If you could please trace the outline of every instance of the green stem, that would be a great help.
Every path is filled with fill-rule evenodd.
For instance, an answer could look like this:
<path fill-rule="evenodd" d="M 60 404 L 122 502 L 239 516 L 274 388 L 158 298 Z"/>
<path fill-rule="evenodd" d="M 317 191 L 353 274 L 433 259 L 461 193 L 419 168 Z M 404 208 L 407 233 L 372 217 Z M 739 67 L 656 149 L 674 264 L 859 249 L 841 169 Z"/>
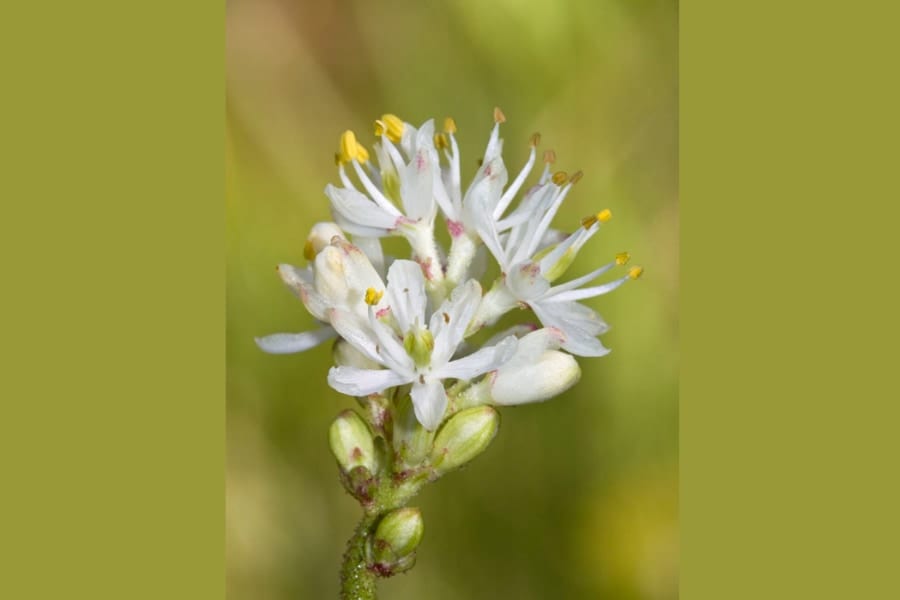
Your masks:
<path fill-rule="evenodd" d="M 341 571 L 341 600 L 377 600 L 376 574 L 368 569 L 366 558 L 366 543 L 368 538 L 372 533 L 371 529 L 376 519 L 376 515 L 366 514 L 360 522 L 353 536 L 348 542 Z"/>

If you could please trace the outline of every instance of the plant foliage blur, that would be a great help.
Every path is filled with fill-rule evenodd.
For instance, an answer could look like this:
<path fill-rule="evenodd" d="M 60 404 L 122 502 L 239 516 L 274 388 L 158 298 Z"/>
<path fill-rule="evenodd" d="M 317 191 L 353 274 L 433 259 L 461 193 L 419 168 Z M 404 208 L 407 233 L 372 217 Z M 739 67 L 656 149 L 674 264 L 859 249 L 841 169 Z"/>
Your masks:
<path fill-rule="evenodd" d="M 254 335 L 311 329 L 312 319 L 274 273 L 278 262 L 304 265 L 303 246 L 310 225 L 331 218 L 323 187 L 338 179 L 332 158 L 341 132 L 352 128 L 367 146 L 373 141 L 372 120 L 392 111 L 412 123 L 452 115 L 458 124 L 465 182 L 471 177 L 488 136 L 495 104 L 506 113 L 504 158 L 513 173 L 525 162 L 531 132 L 542 132 L 542 147 L 556 150 L 558 169 L 586 172 L 553 223 L 556 228 L 574 230 L 583 216 L 610 207 L 615 217 L 581 254 L 570 272 L 578 275 L 623 249 L 647 269 L 642 280 L 615 293 L 588 301 L 613 327 L 602 339 L 613 353 L 600 359 L 581 359 L 583 380 L 566 394 L 547 403 L 502 410 L 502 428 L 491 449 L 467 468 L 426 489 L 416 501 L 428 523 L 415 570 L 379 584 L 385 598 L 445 600 L 578 598 L 665 599 L 678 597 L 678 396 L 677 2 L 643 0 L 451 2 L 231 0 L 227 19 L 227 587 L 232 600 L 337 598 L 340 555 L 359 517 L 357 503 L 342 490 L 327 442 L 328 426 L 339 411 L 356 403 L 328 388 L 325 377 L 331 358 L 327 345 L 299 355 L 267 356 L 254 345 Z"/>

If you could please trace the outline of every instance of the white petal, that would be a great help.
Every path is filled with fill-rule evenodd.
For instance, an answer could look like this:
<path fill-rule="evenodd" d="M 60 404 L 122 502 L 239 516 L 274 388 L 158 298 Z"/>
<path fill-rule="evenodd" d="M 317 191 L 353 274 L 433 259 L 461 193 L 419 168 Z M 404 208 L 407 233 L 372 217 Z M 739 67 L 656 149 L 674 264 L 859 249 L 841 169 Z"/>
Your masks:
<path fill-rule="evenodd" d="M 552 295 L 547 298 L 546 302 L 567 302 L 580 300 L 590 298 L 609 293 L 616 289 L 632 278 L 627 275 L 624 277 L 602 285 L 592 287 L 559 292 Z"/>
<path fill-rule="evenodd" d="M 341 393 L 353 396 L 365 396 L 382 391 L 388 388 L 407 383 L 409 379 L 391 370 L 370 370 L 347 366 L 340 366 L 330 368 L 328 375 L 328 382 L 331 387 Z"/>
<path fill-rule="evenodd" d="M 343 268 L 347 285 L 350 289 L 363 294 L 369 287 L 381 292 L 384 288 L 384 284 L 376 269 L 363 251 L 347 241 L 342 239 L 335 239 L 333 243 L 343 254 Z"/>
<path fill-rule="evenodd" d="M 512 294 L 520 300 L 527 302 L 542 297 L 550 288 L 550 284 L 541 274 L 540 267 L 537 263 L 531 262 L 526 262 L 513 266 L 506 275 L 506 284 Z"/>
<path fill-rule="evenodd" d="M 514 356 L 518 341 L 515 336 L 509 336 L 495 346 L 485 347 L 465 357 L 448 363 L 434 372 L 434 376 L 439 378 L 470 380 L 482 374 L 500 367 Z"/>
<path fill-rule="evenodd" d="M 369 309 L 369 322 L 371 330 L 375 335 L 379 344 L 376 348 L 381 358 L 381 362 L 386 366 L 398 372 L 411 375 L 415 370 L 414 364 L 402 345 L 395 336 L 394 331 L 389 327 L 375 318 L 374 311 L 371 306 Z"/>
<path fill-rule="evenodd" d="M 565 335 L 566 341 L 562 344 L 562 348 L 578 356 L 602 356 L 610 352 L 595 337 L 601 333 L 605 332 L 608 328 L 605 322 L 591 309 L 573 302 L 563 303 L 551 303 L 535 302 L 530 304 L 535 313 L 544 325 L 557 328 Z"/>
<path fill-rule="evenodd" d="M 255 338 L 256 343 L 260 349 L 271 354 L 288 354 L 302 352 L 316 346 L 329 339 L 336 337 L 336 331 L 331 327 L 325 327 L 318 330 L 293 334 L 281 333 Z"/>
<path fill-rule="evenodd" d="M 396 224 L 397 216 L 392 214 L 378 206 L 362 193 L 346 188 L 338 188 L 330 184 L 325 187 L 325 193 L 331 201 L 332 212 L 335 220 L 341 228 L 351 234 L 372 237 L 382 237 L 389 234 Z"/>
<path fill-rule="evenodd" d="M 379 276 L 384 278 L 385 272 L 385 259 L 380 240 L 376 237 L 355 236 L 353 242 L 367 257 Z"/>
<path fill-rule="evenodd" d="M 491 211 L 487 195 L 487 183 L 482 181 L 467 197 L 465 205 L 472 220 L 477 233 L 491 253 L 500 265 L 502 270 L 508 266 L 504 249 L 501 244 L 495 222 L 490 215 Z"/>
<path fill-rule="evenodd" d="M 387 296 L 391 309 L 398 322 L 401 332 L 406 334 L 416 322 L 420 326 L 425 326 L 425 314 L 427 299 L 425 289 L 425 282 L 421 267 L 417 262 L 406 260 L 396 260 L 391 266 L 388 272 Z"/>
<path fill-rule="evenodd" d="M 432 317 L 429 326 L 434 338 L 434 349 L 432 353 L 432 364 L 437 366 L 445 364 L 452 357 L 463 338 L 467 328 L 481 301 L 481 285 L 475 280 L 470 280 L 464 284 L 454 289 L 449 299 L 445 301 Z"/>
<path fill-rule="evenodd" d="M 425 383 L 415 382 L 410 392 L 417 420 L 428 430 L 434 430 L 440 425 L 448 402 L 445 390 L 441 382 L 432 380 Z"/>
<path fill-rule="evenodd" d="M 434 123 L 430 120 L 421 127 L 417 135 L 416 149 L 409 164 L 405 166 L 401 174 L 401 186 L 400 190 L 405 212 L 409 218 L 417 220 L 421 219 L 429 220 L 434 217 L 436 207 L 434 199 L 434 181 L 435 173 L 438 169 L 438 158 L 433 146 Z"/>
<path fill-rule="evenodd" d="M 378 344 L 377 339 L 367 323 L 360 319 L 357 315 L 342 309 L 332 309 L 327 312 L 330 323 L 340 336 L 366 357 L 383 365 L 384 361 L 377 350 Z"/>

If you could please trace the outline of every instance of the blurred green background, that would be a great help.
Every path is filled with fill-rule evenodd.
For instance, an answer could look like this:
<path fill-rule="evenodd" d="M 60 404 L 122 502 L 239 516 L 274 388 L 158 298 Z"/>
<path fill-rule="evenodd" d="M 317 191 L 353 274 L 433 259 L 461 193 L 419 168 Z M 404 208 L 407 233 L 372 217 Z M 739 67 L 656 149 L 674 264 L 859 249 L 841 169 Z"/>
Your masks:
<path fill-rule="evenodd" d="M 613 327 L 602 339 L 614 352 L 600 359 L 582 359 L 583 379 L 573 390 L 547 403 L 504 409 L 501 431 L 491 448 L 471 465 L 427 488 L 414 502 L 423 510 L 427 530 L 413 571 L 379 584 L 385 599 L 677 598 L 678 574 L 678 396 L 677 2 L 665 1 L 526 2 L 517 0 L 433 2 L 232 0 L 227 7 L 227 582 L 229 599 L 337 598 L 339 560 L 361 510 L 342 490 L 326 440 L 327 427 L 339 410 L 356 404 L 327 387 L 328 347 L 289 357 L 264 355 L 253 343 L 254 335 L 311 329 L 313 321 L 274 273 L 276 263 L 301 264 L 306 231 L 315 221 L 331 219 L 323 187 L 338 180 L 332 158 L 340 133 L 349 127 L 370 147 L 373 119 L 390 111 L 413 123 L 449 115 L 457 120 L 465 181 L 473 174 L 489 133 L 495 104 L 505 110 L 505 161 L 513 174 L 524 163 L 530 133 L 543 133 L 542 149 L 555 149 L 560 169 L 586 172 L 554 221 L 557 228 L 573 230 L 583 215 L 610 207 L 615 218 L 582 252 L 570 273 L 578 276 L 623 249 L 647 269 L 642 280 L 589 302 Z"/>

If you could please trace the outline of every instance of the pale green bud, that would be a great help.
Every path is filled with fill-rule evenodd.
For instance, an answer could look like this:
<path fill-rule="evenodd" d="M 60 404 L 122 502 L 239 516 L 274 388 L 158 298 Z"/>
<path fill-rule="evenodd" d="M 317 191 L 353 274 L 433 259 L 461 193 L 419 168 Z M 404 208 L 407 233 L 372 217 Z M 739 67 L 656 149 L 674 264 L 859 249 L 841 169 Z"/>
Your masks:
<path fill-rule="evenodd" d="M 371 545 L 371 558 L 374 570 L 383 576 L 389 576 L 408 569 L 414 564 L 415 552 L 423 536 L 424 530 L 424 523 L 419 509 L 407 507 L 395 510 L 387 514 L 378 524 Z"/>
<path fill-rule="evenodd" d="M 356 467 L 364 467 L 371 473 L 376 473 L 375 457 L 373 437 L 368 426 L 358 414 L 349 409 L 342 412 L 331 425 L 329 432 L 329 441 L 332 452 L 343 470 L 347 473 Z"/>
<path fill-rule="evenodd" d="M 434 341 L 432 333 L 428 329 L 420 328 L 414 328 L 404 337 L 403 346 L 407 353 L 418 367 L 423 367 L 429 365 L 431 360 L 431 355 L 434 348 Z"/>
<path fill-rule="evenodd" d="M 397 402 L 394 415 L 393 430 L 393 445 L 400 461 L 404 466 L 413 467 L 419 465 L 427 458 L 432 448 L 434 437 L 434 432 L 429 431 L 423 427 L 416 417 L 413 404 L 411 399 L 407 394 Z"/>
<path fill-rule="evenodd" d="M 484 451 L 492 441 L 498 431 L 500 418 L 498 412 L 490 406 L 476 406 L 459 412 L 450 418 L 437 434 L 431 456 L 431 462 L 437 474 L 441 475 L 466 464 Z"/>

